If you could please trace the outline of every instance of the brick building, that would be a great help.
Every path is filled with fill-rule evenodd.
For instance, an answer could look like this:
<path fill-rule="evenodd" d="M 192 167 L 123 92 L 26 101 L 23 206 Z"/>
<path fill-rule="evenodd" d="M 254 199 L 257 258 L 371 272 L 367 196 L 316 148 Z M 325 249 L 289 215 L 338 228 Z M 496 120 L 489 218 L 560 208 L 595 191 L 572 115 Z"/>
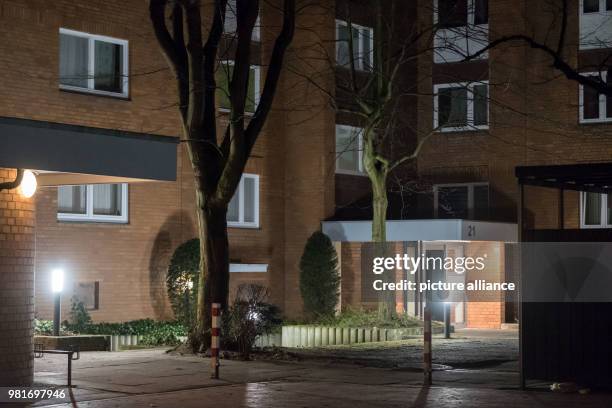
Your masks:
<path fill-rule="evenodd" d="M 28 317 L 6 327 L 15 334 L 0 357 L 6 360 L 17 339 L 29 337 L 32 313 L 47 319 L 51 314 L 50 272 L 59 266 L 66 271 L 65 309 L 72 295 L 84 300 L 96 321 L 121 321 L 148 317 L 161 319 L 172 318 L 163 283 L 169 258 L 179 244 L 195 236 L 193 178 L 185 153 L 177 140 L 179 133 L 175 86 L 154 40 L 145 3 L 136 1 L 74 2 L 17 1 L 3 0 L 0 4 L 2 42 L 0 128 L 16 147 L 22 134 L 52 152 L 28 167 L 37 171 L 40 189 L 33 200 L 2 192 L 2 234 L 18 243 L 0 247 L 9 256 L 0 294 L 23 288 L 23 296 L 1 312 L 0 326 L 9 320 L 6 315 Z M 445 254 L 485 250 L 496 255 L 490 266 L 500 279 L 510 279 L 511 257 L 504 244 L 517 239 L 517 188 L 515 166 L 606 161 L 610 154 L 610 100 L 560 76 L 546 55 L 521 43 L 503 44 L 470 63 L 461 60 L 497 37 L 521 33 L 555 42 L 549 5 L 489 0 L 412 2 L 396 16 L 405 30 L 440 24 L 424 51 L 402 70 L 402 80 L 415 85 L 402 113 L 408 124 L 402 138 L 409 147 L 420 137 L 431 134 L 414 167 L 424 187 L 399 199 L 409 210 L 390 208 L 389 240 L 424 243 L 423 250 Z M 321 7 L 299 15 L 296 36 L 269 120 L 258 141 L 228 215 L 232 289 L 241 282 L 260 282 L 270 287 L 272 298 L 289 316 L 301 313 L 297 266 L 307 237 L 322 226 L 341 245 L 342 305 L 367 306 L 360 297 L 359 243 L 369 240 L 368 180 L 361 165 L 360 124 L 353 115 L 332 109 L 329 98 L 346 75 L 343 66 L 350 57 L 341 42 L 347 36 L 346 7 L 323 1 Z M 609 1 L 568 1 L 568 24 L 563 55 L 583 72 L 599 72 L 611 42 Z M 608 228 L 607 195 L 564 191 L 563 224 L 572 228 Z M 452 309 L 455 323 L 476 327 L 497 327 L 516 318 L 505 298 L 494 302 L 465 302 Z M 367 1 L 351 1 L 351 21 L 356 26 L 356 61 L 365 77 L 373 60 L 374 21 Z M 272 43 L 277 15 L 274 7 L 263 2 L 259 29 L 253 40 L 258 53 L 253 64 L 251 97 L 255 104 Z M 524 225 L 541 228 L 558 226 L 558 192 L 541 188 L 526 196 Z M 30 351 L 16 350 L 13 376 L 26 382 L 31 373 Z M 128 163 L 139 157 L 138 166 L 96 168 L 101 156 L 110 163 Z M 398 308 L 419 315 L 423 302 L 412 305 L 398 297 Z M 8 155 L 0 153 L 0 167 L 25 167 Z M 303 69 L 317 73 L 317 86 L 303 79 Z M 226 121 L 221 95 L 218 121 Z M 125 152 L 114 157 L 103 156 L 108 151 Z M 170 149 L 177 150 L 170 161 L 166 155 Z M 225 30 L 231 37 L 231 18 Z M 13 176 L 3 169 L 2 179 Z M 338 100 L 341 109 L 351 104 Z"/>

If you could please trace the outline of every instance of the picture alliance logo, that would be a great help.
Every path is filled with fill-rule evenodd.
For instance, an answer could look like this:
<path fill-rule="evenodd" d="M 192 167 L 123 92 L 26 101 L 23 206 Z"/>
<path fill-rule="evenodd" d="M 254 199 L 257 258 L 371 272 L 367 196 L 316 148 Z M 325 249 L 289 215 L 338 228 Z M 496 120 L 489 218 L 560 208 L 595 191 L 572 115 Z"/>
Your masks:
<path fill-rule="evenodd" d="M 405 254 L 397 254 L 393 257 L 377 257 L 373 258 L 372 270 L 374 274 L 380 275 L 387 271 L 404 270 L 413 275 L 420 269 L 429 271 L 436 270 L 440 270 L 453 271 L 458 274 L 463 274 L 469 271 L 481 271 L 485 269 L 485 261 L 487 254 L 477 257 L 430 257 L 423 255 L 416 257 Z"/>

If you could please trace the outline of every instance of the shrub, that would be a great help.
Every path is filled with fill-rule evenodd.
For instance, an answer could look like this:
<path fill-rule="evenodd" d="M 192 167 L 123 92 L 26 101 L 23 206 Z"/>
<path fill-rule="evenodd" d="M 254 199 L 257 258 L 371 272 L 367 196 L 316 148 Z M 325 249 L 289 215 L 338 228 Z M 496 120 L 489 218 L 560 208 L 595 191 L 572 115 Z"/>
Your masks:
<path fill-rule="evenodd" d="M 222 330 L 223 344 L 224 348 L 231 349 L 239 351 L 244 359 L 248 359 L 252 350 L 256 337 L 264 334 L 268 334 L 281 324 L 280 313 L 279 309 L 275 306 L 267 302 L 269 295 L 268 290 L 263 286 L 252 284 L 242 284 L 238 288 L 234 302 L 223 315 L 222 326 Z"/>
<path fill-rule="evenodd" d="M 180 343 L 179 337 L 185 336 L 186 332 L 185 328 L 180 322 L 172 321 L 156 321 L 149 319 L 142 319 L 120 323 L 109 323 L 105 322 L 97 323 L 92 323 L 78 328 L 68 323 L 66 329 L 76 333 L 83 334 L 130 335 L 142 335 L 143 339 L 142 343 L 150 345 L 175 345 Z"/>
<path fill-rule="evenodd" d="M 49 320 L 43 320 L 35 319 L 34 322 L 34 333 L 38 335 L 51 335 L 53 330 L 53 321 Z"/>
<path fill-rule="evenodd" d="M 337 269 L 338 263 L 337 254 L 333 245 L 328 236 L 321 232 L 317 231 L 312 234 L 306 243 L 304 251 L 300 261 L 300 289 L 304 305 L 305 314 L 311 318 L 320 318 L 334 315 L 336 306 L 338 301 L 340 280 Z"/>
<path fill-rule="evenodd" d="M 175 251 L 171 259 L 166 280 L 168 296 L 176 319 L 186 327 L 191 327 L 195 319 L 195 314 L 197 302 L 197 293 L 199 273 L 200 252 L 199 247 L 199 239 L 195 238 L 188 241 L 180 245 Z"/>
<path fill-rule="evenodd" d="M 76 297 L 72 297 L 71 301 L 70 322 L 64 322 L 64 326 L 70 326 L 72 331 L 79 332 L 86 328 L 86 327 L 92 323 L 92 319 L 83 302 Z"/>

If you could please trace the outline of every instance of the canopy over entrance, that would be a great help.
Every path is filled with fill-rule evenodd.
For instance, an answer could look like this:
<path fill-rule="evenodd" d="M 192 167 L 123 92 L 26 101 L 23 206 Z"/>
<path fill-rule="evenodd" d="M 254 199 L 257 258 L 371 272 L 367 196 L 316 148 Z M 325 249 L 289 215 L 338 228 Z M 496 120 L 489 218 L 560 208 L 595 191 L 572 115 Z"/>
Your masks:
<path fill-rule="evenodd" d="M 9 168 L 23 168 L 40 171 L 39 179 L 40 185 L 100 183 L 155 180 L 162 181 L 172 181 L 176 179 L 177 148 L 178 138 L 54 123 L 21 119 L 0 117 L 0 134 L 2 138 L 2 149 L 0 149 L 0 167 Z"/>

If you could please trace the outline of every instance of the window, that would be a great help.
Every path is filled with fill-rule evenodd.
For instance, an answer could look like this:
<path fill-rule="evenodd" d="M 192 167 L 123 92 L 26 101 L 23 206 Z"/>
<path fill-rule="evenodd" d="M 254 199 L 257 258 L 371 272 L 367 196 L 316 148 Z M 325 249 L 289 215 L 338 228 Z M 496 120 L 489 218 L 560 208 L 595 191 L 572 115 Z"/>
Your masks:
<path fill-rule="evenodd" d="M 216 73 L 217 92 L 220 110 L 225 111 L 229 111 L 231 107 L 230 101 L 229 86 L 230 81 L 233 74 L 234 61 L 229 61 L 220 63 Z M 245 112 L 254 113 L 259 101 L 260 93 L 260 70 L 259 66 L 251 65 L 249 75 L 248 92 L 245 109 Z"/>
<path fill-rule="evenodd" d="M 612 228 L 612 197 L 608 194 L 585 192 L 581 192 L 581 228 Z"/>
<path fill-rule="evenodd" d="M 60 89 L 83 91 L 99 94 L 128 97 L 128 41 L 68 30 L 60 27 Z"/>
<path fill-rule="evenodd" d="M 434 210 L 437 218 L 467 219 L 485 219 L 488 217 L 489 205 L 489 190 L 488 183 L 464 183 L 460 184 L 447 184 L 434 186 Z"/>
<path fill-rule="evenodd" d="M 487 82 L 481 82 L 477 83 L 442 84 L 434 86 L 434 129 L 438 129 L 441 131 L 460 131 L 484 129 L 488 129 L 488 86 Z"/>
<path fill-rule="evenodd" d="M 87 310 L 99 310 L 99 281 L 93 282 L 76 282 L 74 289 L 74 296 L 78 301 L 82 302 Z"/>
<path fill-rule="evenodd" d="M 474 25 L 479 25 L 488 24 L 488 0 L 434 0 L 434 23 L 439 23 L 441 28 L 453 28 Z"/>
<path fill-rule="evenodd" d="M 579 49 L 593 49 L 608 48 L 612 47 L 612 24 L 609 23 L 612 16 L 612 0 L 580 0 L 579 5 Z"/>
<path fill-rule="evenodd" d="M 363 142 L 363 129 L 344 125 L 336 125 L 336 173 L 355 174 L 363 174 L 362 150 Z"/>
<path fill-rule="evenodd" d="M 255 228 L 259 227 L 259 176 L 254 174 L 248 174 L 244 173 L 236 191 L 228 206 L 227 221 L 229 226 L 238 227 L 248 227 Z"/>
<path fill-rule="evenodd" d="M 612 121 L 612 97 L 601 94 L 591 87 L 580 85 L 579 103 L 580 107 L 579 110 L 580 122 L 584 123 L 601 122 L 607 122 Z M 601 79 L 611 85 L 608 81 L 612 80 L 608 78 L 608 72 L 601 72 Z M 588 73 L 587 75 L 599 78 L 599 73 Z"/>
<path fill-rule="evenodd" d="M 224 27 L 224 34 L 231 36 L 235 36 L 237 27 L 236 0 L 228 0 L 227 3 L 225 16 Z M 260 41 L 260 16 L 258 16 L 252 33 L 252 41 Z"/>
<path fill-rule="evenodd" d="M 607 11 L 612 11 L 612 0 L 582 0 L 582 10 L 583 14 L 593 13 L 597 13 Z"/>
<path fill-rule="evenodd" d="M 58 187 L 58 220 L 63 221 L 81 221 L 104 222 L 127 223 L 128 219 L 128 195 L 127 184 L 97 184 L 93 185 L 85 185 L 63 186 Z"/>
<path fill-rule="evenodd" d="M 351 24 L 351 30 L 349 30 L 348 22 L 340 20 L 336 20 L 336 62 L 338 66 L 350 67 L 349 46 L 350 31 L 352 31 L 353 59 L 356 70 L 371 71 L 373 66 L 373 61 L 374 33 L 372 28 L 362 26 L 355 24 Z"/>

